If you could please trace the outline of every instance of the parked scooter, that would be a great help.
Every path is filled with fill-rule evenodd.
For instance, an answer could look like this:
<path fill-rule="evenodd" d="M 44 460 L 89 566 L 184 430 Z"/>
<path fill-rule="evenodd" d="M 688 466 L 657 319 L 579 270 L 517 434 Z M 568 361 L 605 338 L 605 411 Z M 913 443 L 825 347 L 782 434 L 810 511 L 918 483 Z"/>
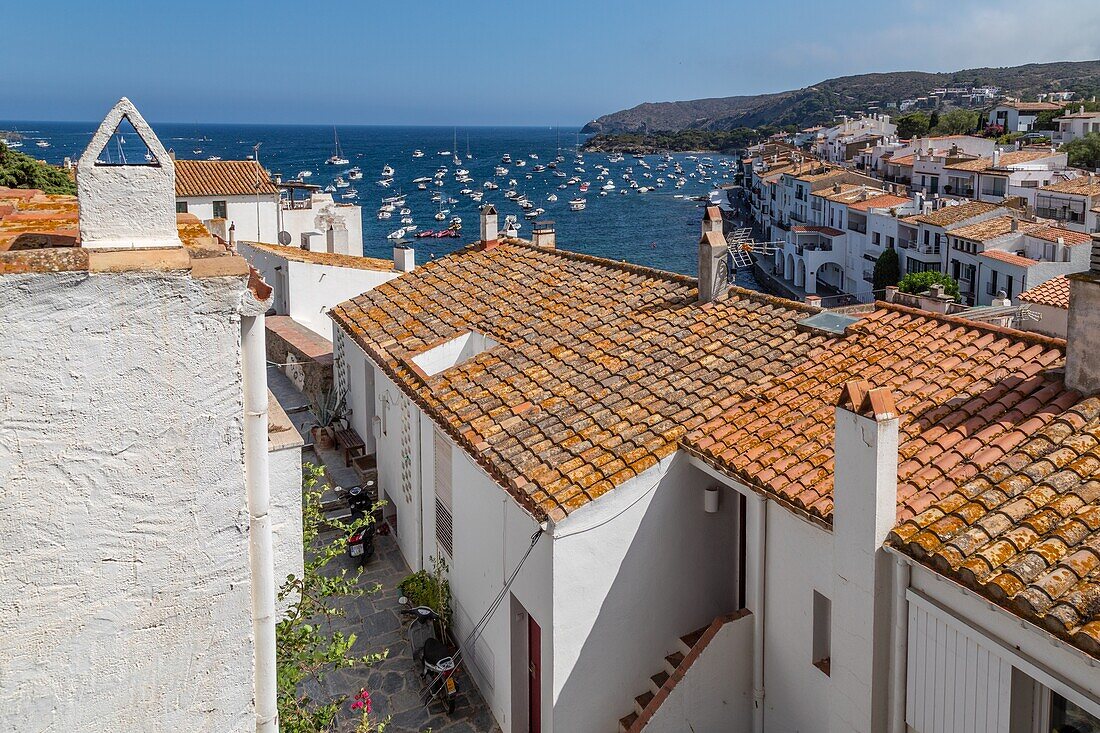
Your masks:
<path fill-rule="evenodd" d="M 375 548 L 374 542 L 375 528 L 374 523 L 372 522 L 351 532 L 347 540 L 347 550 L 349 557 L 364 565 L 373 556 Z M 347 502 L 351 512 L 351 521 L 354 522 L 365 517 L 371 508 L 371 499 L 361 487 L 357 486 L 348 490 Z"/>
<path fill-rule="evenodd" d="M 415 661 L 421 661 L 420 671 L 428 687 L 428 696 L 438 696 L 446 707 L 448 714 L 452 714 L 455 709 L 458 692 L 457 684 L 454 675 L 456 667 L 452 651 L 448 645 L 436 638 L 435 624 L 441 617 L 433 610 L 425 605 L 401 610 L 401 614 L 414 617 L 409 630 L 409 640 Z M 402 595 L 400 602 L 404 605 L 408 603 L 408 599 Z"/>

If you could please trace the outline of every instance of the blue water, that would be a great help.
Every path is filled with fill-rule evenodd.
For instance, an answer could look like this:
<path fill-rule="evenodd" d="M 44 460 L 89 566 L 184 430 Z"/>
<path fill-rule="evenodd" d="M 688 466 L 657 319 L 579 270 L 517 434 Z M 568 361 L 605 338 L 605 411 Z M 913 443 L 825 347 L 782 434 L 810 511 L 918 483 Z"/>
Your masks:
<path fill-rule="evenodd" d="M 350 166 L 360 166 L 365 177 L 351 183 L 358 191 L 363 213 L 364 255 L 390 258 L 393 244 L 385 236 L 402 226 L 396 211 L 392 219 L 380 221 L 376 215 L 382 197 L 403 191 L 418 230 L 439 228 L 442 224 L 433 218 L 439 207 L 428 198 L 435 189 L 458 201 L 447 216 L 460 216 L 464 226 L 460 239 L 414 239 L 418 261 L 450 252 L 478 237 L 477 203 L 458 193 L 463 187 L 484 191 L 483 203 L 494 202 L 503 217 L 514 213 L 522 224 L 520 236 L 529 236 L 532 222 L 524 219 L 520 207 L 503 196 L 509 180 L 537 206 L 547 210 L 538 218 L 556 221 L 558 247 L 692 275 L 696 274 L 698 238 L 703 205 L 685 198 L 708 193 L 716 182 L 725 183 L 719 155 L 709 155 L 716 167 L 709 183 L 692 178 L 679 190 L 670 183 L 646 194 L 612 192 L 601 198 L 594 163 L 607 164 L 620 191 L 628 183 L 621 178 L 628 165 L 640 186 L 653 186 L 657 177 L 668 174 L 655 169 L 662 158 L 648 155 L 649 171 L 642 170 L 629 155 L 622 163 L 609 164 L 606 154 L 585 153 L 585 173 L 574 173 L 573 147 L 584 138 L 571 128 L 463 127 L 456 130 L 460 167 L 439 151 L 453 151 L 453 128 L 360 126 L 336 128 L 349 166 L 330 166 L 323 163 L 333 152 L 333 128 L 321 126 L 237 125 L 165 123 L 152 125 L 163 144 L 181 158 L 245 159 L 258 141 L 260 162 L 288 180 L 305 168 L 314 172 L 307 182 L 324 186 Z M 25 136 L 22 151 L 54 163 L 80 156 L 97 123 L 0 122 L 0 129 L 17 130 Z M 578 185 L 558 189 L 567 179 L 553 177 L 550 170 L 534 174 L 533 165 L 553 162 L 560 146 L 566 161 L 557 168 L 591 183 L 584 212 L 570 212 L 567 201 L 579 194 Z M 418 191 L 412 179 L 432 175 L 440 165 L 448 168 L 444 187 Z M 494 169 L 506 152 L 513 160 L 526 159 L 526 168 L 509 165 L 506 177 L 494 176 Z M 384 164 L 396 169 L 392 188 L 384 189 L 376 184 Z M 135 135 L 127 137 L 124 152 L 130 160 L 140 160 L 141 153 L 132 147 L 138 140 Z M 455 167 L 467 168 L 474 181 L 466 184 L 455 183 Z M 678 153 L 685 175 L 695 170 L 696 162 Z M 485 192 L 481 184 L 490 179 L 500 184 L 500 190 Z M 35 147 L 36 139 L 47 139 L 50 148 Z M 412 158 L 415 148 L 425 152 L 424 158 Z M 550 193 L 558 194 L 558 202 L 546 202 Z M 466 158 L 468 134 L 470 158 Z"/>

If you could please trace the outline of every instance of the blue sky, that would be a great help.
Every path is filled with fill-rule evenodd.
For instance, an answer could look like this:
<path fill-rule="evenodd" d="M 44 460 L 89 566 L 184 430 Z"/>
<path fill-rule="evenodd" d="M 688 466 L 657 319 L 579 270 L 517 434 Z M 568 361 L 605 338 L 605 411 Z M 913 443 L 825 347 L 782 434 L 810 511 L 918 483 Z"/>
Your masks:
<path fill-rule="evenodd" d="M 1095 0 L 1001 0 L 978 2 L 933 0 L 778 2 L 647 0 L 538 0 L 434 2 L 430 0 L 305 0 L 149 2 L 39 0 L 4 4 L 5 34 L 0 49 L 0 119 L 97 120 L 119 96 L 130 96 L 152 121 L 182 121 L 371 124 L 581 124 L 599 115 L 644 102 L 782 91 L 844 74 L 912 69 L 942 71 L 970 67 L 1100 58 L 1100 3 Z M 1035 12 L 1046 18 L 1037 33 Z"/>

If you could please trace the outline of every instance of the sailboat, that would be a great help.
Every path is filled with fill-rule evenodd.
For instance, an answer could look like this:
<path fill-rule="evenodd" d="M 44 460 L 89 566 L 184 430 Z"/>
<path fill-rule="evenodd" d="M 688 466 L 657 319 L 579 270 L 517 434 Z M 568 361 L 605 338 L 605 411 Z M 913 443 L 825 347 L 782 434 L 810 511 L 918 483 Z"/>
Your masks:
<path fill-rule="evenodd" d="M 334 125 L 334 135 L 335 153 L 326 160 L 326 164 L 335 165 L 346 165 L 351 162 L 345 157 L 344 157 L 341 151 L 338 136 Z"/>
<path fill-rule="evenodd" d="M 472 159 L 472 155 L 470 151 L 469 137 L 469 133 L 467 131 L 466 152 L 466 158 L 468 159 Z"/>
<path fill-rule="evenodd" d="M 453 131 L 454 136 L 452 149 L 454 152 L 452 160 L 454 165 L 456 166 L 460 165 L 461 161 L 457 149 L 457 132 L 456 127 Z"/>

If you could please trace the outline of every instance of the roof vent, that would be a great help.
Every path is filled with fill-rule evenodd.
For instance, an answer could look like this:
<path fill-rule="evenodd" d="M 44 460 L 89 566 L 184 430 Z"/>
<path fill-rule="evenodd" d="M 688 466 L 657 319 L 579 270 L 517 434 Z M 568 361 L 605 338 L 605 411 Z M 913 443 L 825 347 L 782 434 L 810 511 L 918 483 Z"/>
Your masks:
<path fill-rule="evenodd" d="M 829 336 L 844 336 L 848 327 L 861 320 L 857 317 L 829 311 L 822 311 L 797 322 L 797 326 L 816 333 Z"/>

